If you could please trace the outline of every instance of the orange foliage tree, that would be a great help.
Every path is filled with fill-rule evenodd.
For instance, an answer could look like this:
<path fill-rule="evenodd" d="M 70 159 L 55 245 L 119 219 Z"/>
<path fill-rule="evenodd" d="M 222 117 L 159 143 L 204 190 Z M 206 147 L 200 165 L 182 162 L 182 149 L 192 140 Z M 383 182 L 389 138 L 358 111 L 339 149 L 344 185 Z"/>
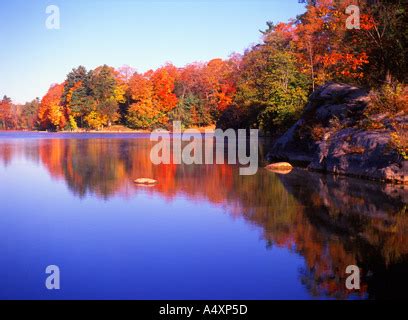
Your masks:
<path fill-rule="evenodd" d="M 135 73 L 130 79 L 128 85 L 129 95 L 131 102 L 126 118 L 128 123 L 131 127 L 137 128 L 148 129 L 160 126 L 167 126 L 169 119 L 167 114 L 177 106 L 178 99 L 175 93 L 175 83 L 177 75 L 177 69 L 171 65 L 167 65 L 154 71 L 149 71 L 144 74 Z"/>
<path fill-rule="evenodd" d="M 63 107 L 61 104 L 61 99 L 63 92 L 64 88 L 64 84 L 58 84 L 51 86 L 46 95 L 42 98 L 38 113 L 39 120 L 42 128 L 47 129 L 56 130 L 64 128 L 67 122 L 66 115 Z"/>
<path fill-rule="evenodd" d="M 167 65 L 156 70 L 151 76 L 151 80 L 153 85 L 154 95 L 154 99 L 155 107 L 161 112 L 166 113 L 172 110 L 176 106 L 177 102 L 177 97 L 174 93 L 175 85 L 175 81 L 177 74 L 177 69 L 171 65 Z"/>
<path fill-rule="evenodd" d="M 150 78 L 152 72 L 148 72 L 144 74 L 135 73 L 129 81 L 128 88 L 131 102 L 126 119 L 129 126 L 133 128 L 142 128 L 144 129 L 149 128 L 157 124 L 160 113 L 158 109 L 154 105 L 154 95 L 153 84 Z"/>
<path fill-rule="evenodd" d="M 12 108 L 11 99 L 6 96 L 4 96 L 2 100 L 0 102 L 0 128 L 4 130 L 10 129 L 12 126 L 12 113 L 11 106 Z"/>
<path fill-rule="evenodd" d="M 225 61 L 221 59 L 212 59 L 207 65 L 204 71 L 204 75 L 207 87 L 207 92 L 209 100 L 211 107 L 220 112 L 224 111 L 227 107 L 231 105 L 236 91 L 235 79 L 236 64 L 234 64 L 234 60 L 229 60 Z"/>
<path fill-rule="evenodd" d="M 326 0 L 318 0 L 308 3 L 306 12 L 302 15 L 294 22 L 296 35 L 294 43 L 302 66 L 302 71 L 310 76 L 312 83 L 312 89 L 314 90 L 316 85 L 322 84 L 329 80 L 338 79 L 357 79 L 363 77 L 363 66 L 368 63 L 368 58 L 367 54 L 364 50 L 356 51 L 352 41 L 346 38 L 347 30 L 345 26 L 345 22 L 348 17 L 345 12 L 347 7 L 356 2 L 351 0 L 340 1 Z"/>

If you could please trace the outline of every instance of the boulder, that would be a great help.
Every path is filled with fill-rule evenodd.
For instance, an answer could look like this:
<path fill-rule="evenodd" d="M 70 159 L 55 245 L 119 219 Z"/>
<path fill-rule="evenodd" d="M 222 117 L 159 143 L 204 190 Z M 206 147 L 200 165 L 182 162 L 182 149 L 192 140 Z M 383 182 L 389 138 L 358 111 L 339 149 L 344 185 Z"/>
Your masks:
<path fill-rule="evenodd" d="M 280 174 L 287 174 L 291 172 L 293 168 L 293 167 L 290 163 L 286 162 L 280 162 L 276 163 L 273 163 L 266 166 L 265 168 L 270 171 Z"/>
<path fill-rule="evenodd" d="M 363 113 L 368 101 L 368 93 L 362 89 L 344 84 L 329 83 L 319 88 L 310 96 L 309 101 L 302 116 L 285 134 L 275 141 L 268 155 L 268 161 L 287 161 L 313 170 L 359 177 L 368 179 L 408 184 L 408 162 L 392 145 L 393 123 L 398 122 L 400 128 L 408 128 L 408 115 L 403 114 L 390 120 L 389 115 L 377 115 L 375 119 L 370 119 L 376 122 L 380 121 L 383 125 L 378 129 L 366 129 L 360 125 L 365 118 Z"/>
<path fill-rule="evenodd" d="M 157 180 L 152 179 L 148 178 L 139 178 L 135 180 L 134 179 L 134 183 L 138 184 L 139 185 L 153 185 L 157 184 Z"/>

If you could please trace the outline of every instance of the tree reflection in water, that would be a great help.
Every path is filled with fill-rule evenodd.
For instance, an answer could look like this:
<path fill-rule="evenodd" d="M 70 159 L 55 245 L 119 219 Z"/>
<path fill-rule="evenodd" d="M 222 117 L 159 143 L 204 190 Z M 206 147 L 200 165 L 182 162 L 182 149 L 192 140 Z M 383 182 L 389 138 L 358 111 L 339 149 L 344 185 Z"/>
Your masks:
<path fill-rule="evenodd" d="M 109 138 L 87 139 L 41 139 L 16 143 L 0 141 L 0 161 L 6 166 L 16 157 L 21 156 L 43 164 L 53 178 L 63 180 L 74 194 L 81 198 L 91 194 L 104 199 L 116 196 L 131 197 L 140 192 L 157 194 L 170 200 L 181 194 L 192 200 L 199 199 L 224 207 L 229 214 L 245 218 L 247 222 L 261 227 L 267 246 L 284 247 L 301 255 L 305 261 L 305 268 L 299 271 L 299 278 L 313 296 L 320 297 L 347 298 L 355 296 L 373 298 L 403 297 L 408 286 L 408 215 L 407 210 L 408 190 L 401 187 L 379 184 L 350 178 L 326 176 L 297 169 L 287 175 L 277 175 L 261 168 L 255 176 L 239 176 L 237 166 L 223 165 L 152 165 L 149 155 L 152 144 L 148 139 L 119 139 Z M 362 288 L 358 294 L 345 289 L 345 268 L 353 263 L 362 269 Z M 133 180 L 140 177 L 156 178 L 160 183 L 150 188 L 142 188 L 134 185 Z"/>

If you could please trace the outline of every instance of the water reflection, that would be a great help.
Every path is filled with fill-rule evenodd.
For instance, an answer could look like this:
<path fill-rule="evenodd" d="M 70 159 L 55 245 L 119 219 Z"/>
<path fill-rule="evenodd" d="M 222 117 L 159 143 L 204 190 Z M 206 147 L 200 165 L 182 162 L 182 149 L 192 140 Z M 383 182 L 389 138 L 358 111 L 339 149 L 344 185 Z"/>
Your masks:
<path fill-rule="evenodd" d="M 317 295 L 327 295 L 343 298 L 347 296 L 347 290 L 342 290 L 338 283 L 344 283 L 344 277 L 341 271 L 351 264 L 357 265 L 363 270 L 364 288 L 370 298 L 397 298 L 406 297 L 408 270 L 407 258 L 408 250 L 408 214 L 407 210 L 408 196 L 407 190 L 400 186 L 385 185 L 343 177 L 326 176 L 299 171 L 295 171 L 291 174 L 279 177 L 287 191 L 291 194 L 303 205 L 302 216 L 302 222 L 294 233 L 297 250 L 306 258 L 308 269 L 303 271 L 303 280 L 313 293 Z"/>
<path fill-rule="evenodd" d="M 149 158 L 151 143 L 145 138 L 120 139 L 111 137 L 88 139 L 77 139 L 67 136 L 62 139 L 38 139 L 26 140 L 6 139 L 0 140 L 0 162 L 7 168 L 15 159 L 23 158 L 44 166 L 54 179 L 64 181 L 74 195 L 80 198 L 91 196 L 107 200 L 113 197 L 131 198 L 139 193 L 153 194 L 168 199 L 183 195 L 192 201 L 201 200 L 223 207 L 228 214 L 245 219 L 248 223 L 261 227 L 263 239 L 270 248 L 276 246 L 301 255 L 306 262 L 299 272 L 299 280 L 313 297 L 350 298 L 380 298 L 403 297 L 408 286 L 407 279 L 408 236 L 407 189 L 346 178 L 339 178 L 295 170 L 287 175 L 277 175 L 262 169 L 254 176 L 239 176 L 237 167 L 226 165 L 197 166 L 177 165 L 153 165 Z M 345 288 L 346 266 L 353 264 L 360 266 L 363 272 L 362 289 L 358 292 L 350 292 Z M 159 182 L 155 187 L 145 188 L 136 186 L 132 181 L 140 177 L 156 178 Z"/>

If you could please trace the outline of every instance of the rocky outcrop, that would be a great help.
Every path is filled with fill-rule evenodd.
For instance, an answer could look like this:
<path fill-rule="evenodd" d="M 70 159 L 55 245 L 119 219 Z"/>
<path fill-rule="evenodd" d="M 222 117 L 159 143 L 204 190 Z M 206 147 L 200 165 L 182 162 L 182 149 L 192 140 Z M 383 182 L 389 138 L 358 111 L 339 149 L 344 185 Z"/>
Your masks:
<path fill-rule="evenodd" d="M 301 118 L 281 137 L 274 144 L 268 155 L 269 160 L 289 161 L 312 170 L 355 176 L 375 180 L 408 184 L 408 163 L 393 144 L 394 124 L 403 129 L 408 127 L 408 115 L 402 113 L 390 119 L 387 115 L 379 115 L 370 119 L 363 115 L 369 99 L 366 90 L 343 84 L 330 83 L 321 87 L 312 94 Z M 373 128 L 364 127 L 367 122 L 381 123 L 382 124 Z M 408 134 L 405 130 L 402 134 Z"/>

